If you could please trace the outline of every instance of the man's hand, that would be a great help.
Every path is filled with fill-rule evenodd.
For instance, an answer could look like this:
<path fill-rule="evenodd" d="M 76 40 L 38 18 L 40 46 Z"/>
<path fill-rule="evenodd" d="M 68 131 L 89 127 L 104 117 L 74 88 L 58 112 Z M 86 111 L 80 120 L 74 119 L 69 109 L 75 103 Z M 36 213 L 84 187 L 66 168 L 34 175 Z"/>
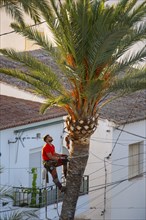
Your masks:
<path fill-rule="evenodd" d="M 69 162 L 68 157 L 67 155 L 61 155 L 60 158 L 62 160 L 65 162 Z"/>

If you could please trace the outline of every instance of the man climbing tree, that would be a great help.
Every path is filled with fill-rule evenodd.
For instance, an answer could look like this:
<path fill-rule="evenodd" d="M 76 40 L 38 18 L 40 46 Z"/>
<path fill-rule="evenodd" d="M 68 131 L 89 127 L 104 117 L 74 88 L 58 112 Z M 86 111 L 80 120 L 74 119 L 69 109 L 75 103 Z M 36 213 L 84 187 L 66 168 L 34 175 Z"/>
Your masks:
<path fill-rule="evenodd" d="M 42 150 L 42 154 L 43 164 L 44 166 L 50 173 L 52 175 L 53 181 L 59 189 L 63 192 L 65 191 L 65 187 L 63 186 L 62 185 L 58 178 L 57 171 L 56 172 L 56 167 L 63 165 L 63 170 L 64 176 L 66 179 L 67 173 L 67 164 L 68 160 L 67 158 L 68 156 L 64 154 L 59 154 L 55 152 L 55 146 L 52 144 L 53 138 L 48 134 L 44 136 L 44 141 L 47 143 L 43 146 Z"/>
<path fill-rule="evenodd" d="M 51 65 L 41 62 L 38 58 L 34 57 L 27 52 L 18 54 L 17 52 L 11 49 L 4 49 L 0 51 L 4 55 L 14 60 L 23 64 L 26 68 L 22 69 L 0 68 L 0 72 L 20 79 L 32 85 L 35 93 L 39 94 L 45 98 L 47 102 L 42 105 L 41 112 L 44 113 L 46 109 L 52 106 L 58 106 L 64 109 L 68 114 L 66 125 L 71 143 L 70 154 L 70 159 L 65 192 L 60 219 L 63 220 L 74 220 L 76 207 L 83 175 L 88 160 L 90 140 L 91 136 L 96 129 L 98 122 L 98 116 L 102 107 L 107 103 L 121 96 L 146 88 L 146 68 L 136 69 L 133 67 L 146 57 L 146 48 L 144 43 L 138 51 L 128 52 L 134 44 L 139 42 L 143 43 L 146 39 L 146 20 L 144 19 L 146 10 L 146 2 L 135 0 L 118 0 L 116 5 L 107 6 L 105 0 L 55 0 L 43 0 L 39 1 L 32 1 L 33 7 L 37 12 L 37 17 L 41 17 L 44 22 L 46 22 L 48 29 L 48 34 L 42 35 L 37 28 L 35 19 L 31 16 L 33 20 L 33 24 L 27 24 L 24 19 L 20 19 L 15 16 L 16 22 L 11 25 L 15 32 L 33 41 L 43 49 L 46 55 L 53 57 L 59 70 L 59 74 L 55 72 Z M 50 31 L 53 38 L 53 42 L 48 38 Z M 1 0 L 0 2 L 4 4 L 7 0 Z M 11 1 L 8 1 L 10 10 Z M 19 3 L 24 2 L 19 0 Z"/>

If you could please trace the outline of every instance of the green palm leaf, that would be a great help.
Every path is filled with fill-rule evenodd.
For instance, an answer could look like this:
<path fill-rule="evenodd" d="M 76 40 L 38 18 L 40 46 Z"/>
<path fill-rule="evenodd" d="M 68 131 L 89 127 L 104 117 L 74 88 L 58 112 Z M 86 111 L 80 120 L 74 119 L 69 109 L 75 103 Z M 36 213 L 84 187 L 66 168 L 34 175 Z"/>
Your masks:
<path fill-rule="evenodd" d="M 109 88 L 109 90 L 107 91 L 112 92 L 121 93 L 122 91 L 126 94 L 137 91 L 138 90 L 146 89 L 146 66 L 139 70 L 135 69 L 129 69 L 126 74 L 122 77 L 119 77 L 115 78 L 115 79 Z"/>
<path fill-rule="evenodd" d="M 28 220 L 37 220 L 39 219 L 37 215 L 36 216 L 35 211 L 23 211 L 21 210 L 17 211 L 13 210 L 15 211 L 10 211 L 9 213 L 3 214 L 3 217 L 2 215 L 1 220 L 23 220 L 21 219 Z"/>
<path fill-rule="evenodd" d="M 42 108 L 43 113 L 47 106 L 56 105 L 62 105 L 69 109 L 69 113 L 74 111 L 76 116 L 89 112 L 94 112 L 89 110 L 91 106 L 95 108 L 101 98 L 109 92 L 115 89 L 123 94 L 123 92 L 132 92 L 145 86 L 144 81 L 140 80 L 143 74 L 139 72 L 139 81 L 133 77 L 129 87 L 128 86 L 130 76 L 125 71 L 127 67 L 133 65 L 146 57 L 146 52 L 145 47 L 138 51 L 126 57 L 126 53 L 132 45 L 140 41 L 144 41 L 146 33 L 145 30 L 145 21 L 141 24 L 136 26 L 137 22 L 142 20 L 144 16 L 145 4 L 135 5 L 137 1 L 122 0 L 115 6 L 104 7 L 104 1 L 83 1 L 71 2 L 67 0 L 63 2 L 59 1 L 58 5 L 52 0 L 49 5 L 46 1 L 33 1 L 35 8 L 43 17 L 53 35 L 56 45 L 55 49 L 47 36 L 42 36 L 35 27 L 31 27 L 23 22 L 23 24 L 16 18 L 17 22 L 11 25 L 16 32 L 32 40 L 54 57 L 62 78 L 59 78 L 50 67 L 35 58 L 28 53 L 18 53 L 13 50 L 1 50 L 0 52 L 10 58 L 21 63 L 28 68 L 26 71 L 21 70 L 0 69 L 3 73 L 17 77 L 32 85 L 34 92 L 50 99 Z M 125 72 L 123 79 L 118 78 L 122 71 Z M 64 86 L 64 82 L 68 82 L 69 90 Z M 133 90 L 132 85 L 137 86 Z M 64 100 L 69 100 L 66 104 Z M 134 20 L 132 16 L 135 16 Z"/>
<path fill-rule="evenodd" d="M 28 53 L 18 53 L 11 49 L 12 50 L 7 50 L 1 49 L 0 52 L 12 59 L 21 63 L 28 67 L 29 72 L 26 71 L 25 73 L 21 71 L 21 73 L 22 74 L 17 74 L 19 73 L 14 70 L 10 70 L 9 75 L 13 74 L 12 75 L 15 76 L 15 72 L 17 77 L 19 75 L 19 79 L 21 75 L 21 79 L 27 81 L 29 84 L 29 82 L 27 78 L 28 76 L 29 80 L 33 78 L 36 80 L 32 82 L 35 82 L 40 81 L 37 83 L 41 82 L 44 84 L 46 84 L 46 86 L 51 87 L 52 90 L 55 90 L 61 93 L 62 90 L 63 92 L 63 87 L 61 83 L 54 72 L 47 66 L 41 62 L 39 61 Z M 5 71 L 5 75 L 6 73 L 8 74 L 9 69 L 6 69 Z M 0 69 L 1 72 L 4 72 L 4 69 Z M 24 76 L 24 77 L 22 76 L 23 74 Z M 11 74 L 10 73 L 11 71 Z"/>
<path fill-rule="evenodd" d="M 23 17 L 23 12 L 24 12 L 29 15 L 33 19 L 35 23 L 40 22 L 40 16 L 38 11 L 34 5 L 35 1 L 33 0 L 31 2 L 28 0 L 0 0 L 0 7 L 2 8 L 15 19 L 23 25 L 24 20 Z"/>
<path fill-rule="evenodd" d="M 138 90 L 146 89 L 146 68 L 134 69 L 135 65 L 140 64 L 141 60 L 146 60 L 146 49 L 145 45 L 146 39 L 146 22 L 145 18 L 146 6 L 146 0 L 142 3 L 137 0 L 121 0 L 115 5 L 105 6 L 106 0 L 84 0 L 70 1 L 72 0 L 56 1 L 52 0 L 30 1 L 21 0 L 20 2 L 23 9 L 30 16 L 34 22 L 38 24 L 40 18 L 47 24 L 49 36 L 50 30 L 53 37 L 53 43 L 47 35 L 43 36 L 39 33 L 38 26 L 32 26 L 26 23 L 21 14 L 21 8 L 16 4 L 10 4 L 11 8 L 7 10 L 14 15 L 16 21 L 10 25 L 17 33 L 33 41 L 47 52 L 48 56 L 52 56 L 55 60 L 56 67 L 59 72 L 59 76 L 51 66 L 43 63 L 28 53 L 18 53 L 13 50 L 0 50 L 2 54 L 22 64 L 18 69 L 14 69 L 0 68 L 0 72 L 20 79 L 31 85 L 34 92 L 45 97 L 46 101 L 41 108 L 42 113 L 52 106 L 58 106 L 63 108 L 69 115 L 66 120 L 66 123 L 72 143 L 71 153 L 75 158 L 70 161 L 70 171 L 67 183 L 71 190 L 68 190 L 62 207 L 61 219 L 68 219 L 68 213 L 73 213 L 71 219 L 73 219 L 77 202 L 81 179 L 86 165 L 88 156 L 79 162 L 76 156 L 85 152 L 87 156 L 89 152 L 89 140 L 91 135 L 96 129 L 98 118 L 98 111 L 107 103 L 117 98 Z M 142 43 L 142 48 L 132 53 L 128 50 L 135 44 L 139 43 Z M 74 175 L 72 180 L 72 174 L 76 169 L 78 176 Z M 111 98 L 111 93 L 115 96 Z M 1 3 L 7 2 L 0 0 Z M 55 42 L 55 48 L 52 47 Z M 77 165 L 81 162 L 81 166 Z"/>

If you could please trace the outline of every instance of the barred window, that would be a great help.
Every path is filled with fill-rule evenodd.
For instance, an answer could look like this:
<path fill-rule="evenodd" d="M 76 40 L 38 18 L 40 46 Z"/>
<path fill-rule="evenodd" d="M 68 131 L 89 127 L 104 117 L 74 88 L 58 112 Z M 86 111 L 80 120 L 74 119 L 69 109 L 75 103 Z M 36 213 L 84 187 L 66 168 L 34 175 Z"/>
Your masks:
<path fill-rule="evenodd" d="M 133 179 L 134 178 L 138 178 L 142 176 L 143 176 L 143 163 L 144 151 L 143 153 L 144 147 L 144 143 L 142 142 L 136 142 L 138 143 L 130 144 L 129 147 L 129 173 L 128 177 L 129 175 L 129 180 Z"/>

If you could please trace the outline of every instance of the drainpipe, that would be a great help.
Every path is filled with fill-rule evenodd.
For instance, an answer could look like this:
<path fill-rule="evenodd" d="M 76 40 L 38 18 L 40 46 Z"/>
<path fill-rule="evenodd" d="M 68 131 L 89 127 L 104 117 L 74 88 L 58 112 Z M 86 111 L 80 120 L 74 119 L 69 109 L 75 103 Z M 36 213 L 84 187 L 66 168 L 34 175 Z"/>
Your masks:
<path fill-rule="evenodd" d="M 45 180 L 45 190 L 46 188 L 45 195 L 45 220 L 52 220 L 48 218 L 47 215 L 47 207 L 48 203 L 47 205 L 48 201 L 48 197 L 47 190 L 48 176 L 48 173 L 46 169 L 44 168 L 43 167 L 42 174 L 42 179 Z"/>

